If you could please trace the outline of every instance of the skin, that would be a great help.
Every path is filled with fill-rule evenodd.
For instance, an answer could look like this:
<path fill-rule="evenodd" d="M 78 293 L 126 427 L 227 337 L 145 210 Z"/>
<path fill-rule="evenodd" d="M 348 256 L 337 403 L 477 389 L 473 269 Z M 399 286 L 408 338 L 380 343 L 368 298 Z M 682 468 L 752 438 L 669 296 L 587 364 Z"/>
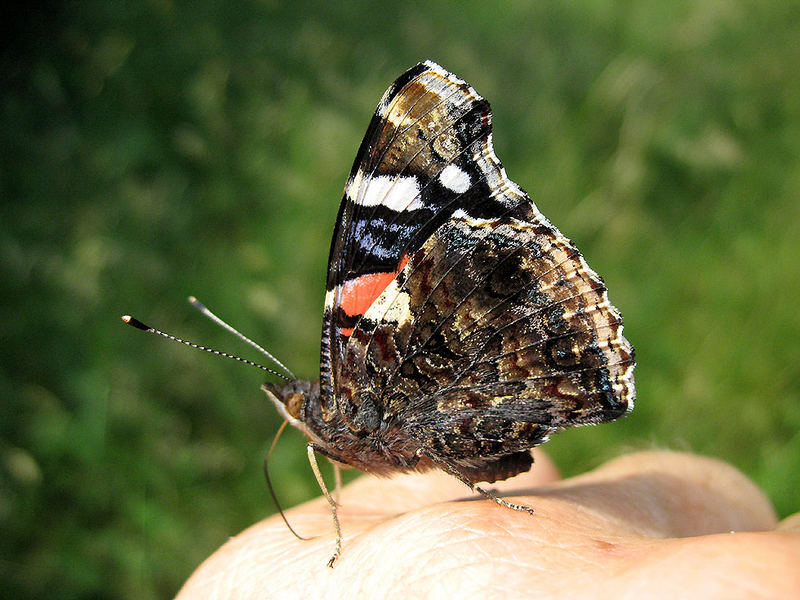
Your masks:
<path fill-rule="evenodd" d="M 334 546 L 332 519 L 323 497 L 287 511 L 288 520 L 301 535 L 316 536 L 308 542 L 294 538 L 277 515 L 256 524 L 226 543 L 197 569 L 177 596 L 182 600 L 213 597 L 230 598 L 483 597 L 568 598 L 800 598 L 800 512 L 778 524 L 771 504 L 757 487 L 729 464 L 694 455 L 674 452 L 640 452 L 620 457 L 577 477 L 561 480 L 553 463 L 537 449 L 532 471 L 490 486 L 509 500 L 532 506 L 536 514 L 517 512 L 471 495 L 462 484 L 444 473 L 406 474 L 387 480 L 364 475 L 341 490 L 339 513 L 344 537 L 342 554 L 334 569 L 325 566 Z"/>

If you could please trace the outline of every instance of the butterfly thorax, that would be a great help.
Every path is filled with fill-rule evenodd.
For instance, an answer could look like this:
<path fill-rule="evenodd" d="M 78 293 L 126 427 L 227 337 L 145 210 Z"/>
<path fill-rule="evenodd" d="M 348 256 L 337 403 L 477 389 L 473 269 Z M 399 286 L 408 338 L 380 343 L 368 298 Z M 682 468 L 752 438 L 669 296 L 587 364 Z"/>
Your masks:
<path fill-rule="evenodd" d="M 319 382 L 295 380 L 282 387 L 271 383 L 264 384 L 262 388 L 276 407 L 283 418 L 300 431 L 325 455 L 336 462 L 375 474 L 384 474 L 415 469 L 426 469 L 434 466 L 419 455 L 420 443 L 409 436 L 402 424 L 393 419 L 385 419 L 378 415 L 367 414 L 362 410 L 348 418 L 342 410 L 323 410 Z"/>

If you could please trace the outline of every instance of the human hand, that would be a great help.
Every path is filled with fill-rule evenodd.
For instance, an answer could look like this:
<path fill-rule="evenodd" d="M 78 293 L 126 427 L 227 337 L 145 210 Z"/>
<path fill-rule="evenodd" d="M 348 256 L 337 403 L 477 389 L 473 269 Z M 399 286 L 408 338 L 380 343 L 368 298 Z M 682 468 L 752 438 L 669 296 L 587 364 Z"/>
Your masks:
<path fill-rule="evenodd" d="M 338 512 L 344 537 L 342 554 L 333 570 L 325 566 L 335 543 L 328 504 L 322 497 L 287 511 L 288 520 L 301 535 L 316 536 L 308 542 L 294 538 L 276 514 L 229 540 L 197 569 L 178 595 L 181 600 L 203 597 L 242 598 L 470 597 L 671 598 L 800 598 L 800 513 L 778 524 L 770 503 L 758 488 L 730 465 L 711 459 L 676 452 L 640 452 L 617 458 L 588 473 L 562 481 L 551 461 L 537 449 L 532 471 L 492 486 L 502 496 L 535 508 L 534 515 L 508 510 L 478 495 L 458 502 L 470 493 L 459 481 L 441 472 L 400 475 L 390 480 L 364 476 L 342 489 Z"/>

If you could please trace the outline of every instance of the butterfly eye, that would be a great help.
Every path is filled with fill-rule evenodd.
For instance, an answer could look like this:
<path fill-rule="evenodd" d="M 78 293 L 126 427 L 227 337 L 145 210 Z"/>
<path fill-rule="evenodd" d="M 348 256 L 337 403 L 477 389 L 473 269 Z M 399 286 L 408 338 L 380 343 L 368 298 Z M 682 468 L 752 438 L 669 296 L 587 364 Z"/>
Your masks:
<path fill-rule="evenodd" d="M 289 414 L 296 419 L 300 419 L 300 413 L 302 409 L 305 397 L 302 393 L 295 392 L 286 397 L 285 402 L 286 409 Z"/>

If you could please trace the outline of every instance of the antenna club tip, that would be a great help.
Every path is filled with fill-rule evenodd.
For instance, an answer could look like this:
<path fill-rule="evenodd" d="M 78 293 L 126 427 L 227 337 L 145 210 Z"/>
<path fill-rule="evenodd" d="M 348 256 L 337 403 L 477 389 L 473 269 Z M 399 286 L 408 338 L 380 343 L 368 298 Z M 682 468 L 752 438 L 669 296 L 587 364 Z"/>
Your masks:
<path fill-rule="evenodd" d="M 198 310 L 201 312 L 206 313 L 209 311 L 197 298 L 193 296 L 188 296 L 188 302 Z"/>
<path fill-rule="evenodd" d="M 135 318 L 129 315 L 123 315 L 121 318 L 123 322 L 136 328 L 146 331 L 154 331 L 150 327 L 144 324 Z"/>

